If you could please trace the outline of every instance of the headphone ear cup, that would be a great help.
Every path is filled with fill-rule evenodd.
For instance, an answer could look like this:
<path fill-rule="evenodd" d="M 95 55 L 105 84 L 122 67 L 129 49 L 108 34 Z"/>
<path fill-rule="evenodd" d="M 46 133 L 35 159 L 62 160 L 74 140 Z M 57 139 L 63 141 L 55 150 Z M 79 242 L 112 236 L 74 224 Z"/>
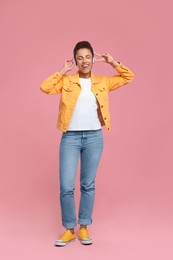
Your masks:
<path fill-rule="evenodd" d="M 75 61 L 74 53 L 72 53 L 73 57 L 73 61 L 76 66 L 77 66 L 76 59 Z"/>
<path fill-rule="evenodd" d="M 77 64 L 75 58 L 73 58 L 73 61 L 76 66 L 77 66 Z"/>

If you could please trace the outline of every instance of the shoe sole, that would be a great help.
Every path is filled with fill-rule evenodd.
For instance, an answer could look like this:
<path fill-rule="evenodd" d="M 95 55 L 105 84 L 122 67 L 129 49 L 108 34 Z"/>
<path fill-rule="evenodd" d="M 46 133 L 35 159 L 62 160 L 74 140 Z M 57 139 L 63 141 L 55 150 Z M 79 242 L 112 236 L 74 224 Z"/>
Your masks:
<path fill-rule="evenodd" d="M 81 244 L 84 245 L 91 245 L 93 243 L 92 240 L 83 240 L 79 239 Z"/>
<path fill-rule="evenodd" d="M 57 240 L 57 242 L 56 240 L 54 245 L 58 247 L 58 246 L 61 247 L 65 246 L 70 243 L 73 242 L 75 242 L 76 239 L 72 239 L 74 240 L 71 240 L 67 242 L 62 242 Z"/>

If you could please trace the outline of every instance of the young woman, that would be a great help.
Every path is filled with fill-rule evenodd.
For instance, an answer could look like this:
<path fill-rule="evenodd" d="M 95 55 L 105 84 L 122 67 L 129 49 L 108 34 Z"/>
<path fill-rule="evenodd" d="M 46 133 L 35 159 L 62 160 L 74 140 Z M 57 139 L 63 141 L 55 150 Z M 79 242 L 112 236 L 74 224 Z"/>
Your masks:
<path fill-rule="evenodd" d="M 87 228 L 92 222 L 92 215 L 94 203 L 95 189 L 95 179 L 98 166 L 103 149 L 103 144 L 102 127 L 104 124 L 109 132 L 111 128 L 111 123 L 109 109 L 108 92 L 112 91 L 132 81 L 135 76 L 132 71 L 121 63 L 116 61 L 109 53 L 97 54 L 99 58 L 95 61 L 104 62 L 112 66 L 113 70 L 118 72 L 118 75 L 110 76 L 94 76 L 91 70 L 94 62 L 94 53 L 93 49 L 90 43 L 86 41 L 82 41 L 77 43 L 73 51 L 74 58 L 70 60 L 66 60 L 62 69 L 45 79 L 40 87 L 42 91 L 48 94 L 56 94 L 61 93 L 58 118 L 57 127 L 62 133 L 59 154 L 60 195 L 60 201 L 62 217 L 62 223 L 66 230 L 62 236 L 54 242 L 56 246 L 63 246 L 76 239 L 76 235 L 74 229 L 77 224 L 74 199 L 75 179 L 78 162 L 80 157 L 80 189 L 81 193 L 80 200 L 80 204 L 78 216 L 78 223 L 80 226 L 78 236 L 81 243 L 85 245 L 92 244 L 92 240 L 89 236 Z M 73 69 L 75 63 L 79 70 L 73 75 L 66 74 Z"/>

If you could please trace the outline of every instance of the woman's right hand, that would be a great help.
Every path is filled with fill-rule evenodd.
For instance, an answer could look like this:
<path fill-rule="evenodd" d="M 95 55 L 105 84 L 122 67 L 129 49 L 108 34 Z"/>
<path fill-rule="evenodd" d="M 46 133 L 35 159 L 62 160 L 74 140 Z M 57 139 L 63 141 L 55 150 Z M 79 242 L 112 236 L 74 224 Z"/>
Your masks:
<path fill-rule="evenodd" d="M 64 64 L 64 67 L 67 71 L 71 71 L 73 69 L 74 65 L 73 59 L 69 59 L 71 60 L 66 60 Z"/>
<path fill-rule="evenodd" d="M 74 66 L 74 62 L 73 59 L 69 59 L 71 60 L 66 60 L 64 63 L 64 67 L 62 68 L 60 72 L 62 75 L 66 73 L 67 72 L 72 70 Z"/>

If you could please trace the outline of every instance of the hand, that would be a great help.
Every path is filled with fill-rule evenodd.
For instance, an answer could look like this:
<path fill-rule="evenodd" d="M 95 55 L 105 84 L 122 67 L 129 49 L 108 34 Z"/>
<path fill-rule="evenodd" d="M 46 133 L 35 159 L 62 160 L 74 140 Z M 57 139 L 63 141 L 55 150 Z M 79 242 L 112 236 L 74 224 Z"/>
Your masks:
<path fill-rule="evenodd" d="M 95 52 L 94 51 L 95 56 L 98 56 L 100 58 L 94 60 L 99 62 L 102 61 L 108 63 L 110 63 L 111 64 L 114 60 L 112 56 L 108 53 L 106 52 L 103 54 L 102 55 Z"/>
<path fill-rule="evenodd" d="M 106 52 L 103 54 L 102 55 L 95 52 L 94 53 L 96 57 L 100 57 L 98 58 L 96 58 L 95 61 L 98 62 L 96 61 L 101 62 L 99 61 L 104 62 L 108 63 L 114 67 L 118 66 L 119 64 L 119 62 L 118 64 L 110 54 Z"/>
<path fill-rule="evenodd" d="M 64 64 L 64 67 L 59 71 L 61 75 L 62 74 L 63 75 L 67 73 L 67 72 L 72 70 L 74 66 L 74 62 L 73 59 L 69 59 L 71 60 L 66 60 Z"/>
<path fill-rule="evenodd" d="M 67 72 L 72 70 L 74 66 L 74 63 L 73 59 L 69 59 L 71 60 L 66 60 L 64 64 L 64 70 Z"/>

